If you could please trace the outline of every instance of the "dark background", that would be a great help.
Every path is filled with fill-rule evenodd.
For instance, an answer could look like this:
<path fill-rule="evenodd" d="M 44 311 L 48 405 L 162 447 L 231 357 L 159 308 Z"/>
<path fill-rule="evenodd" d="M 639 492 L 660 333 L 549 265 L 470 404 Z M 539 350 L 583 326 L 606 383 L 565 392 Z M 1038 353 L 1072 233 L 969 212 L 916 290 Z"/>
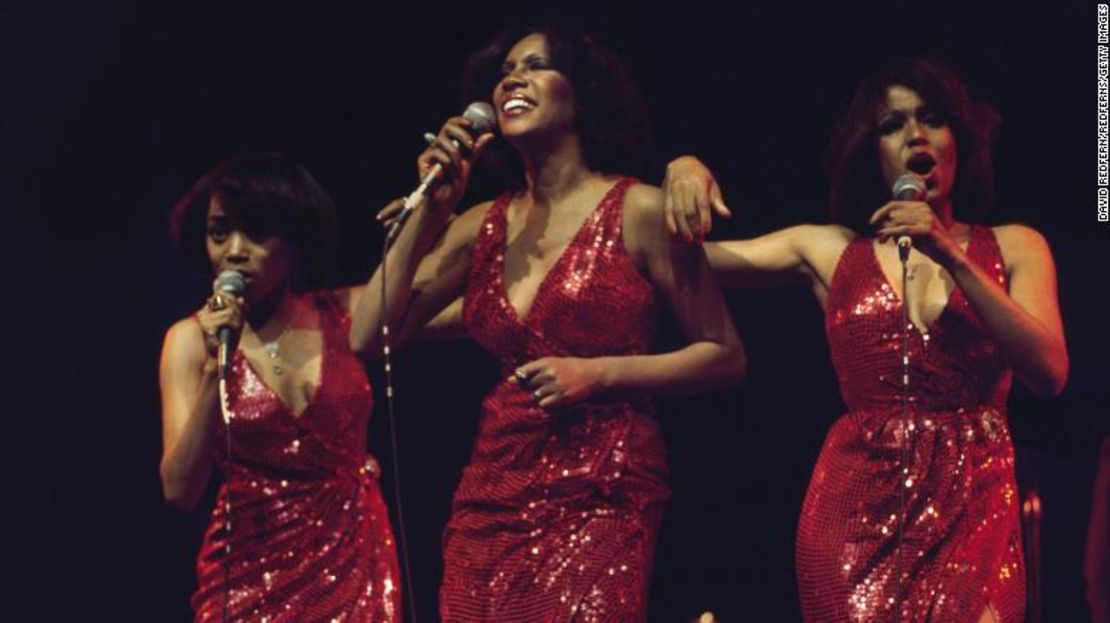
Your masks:
<path fill-rule="evenodd" d="M 720 5 L 696 0 L 655 6 L 565 1 L 539 10 L 521 3 L 322 2 L 295 7 L 268 2 L 133 2 L 29 0 L 0 2 L 2 273 L 3 381 L 4 536 L 0 612 L 9 621 L 187 621 L 195 553 L 208 508 L 184 515 L 163 505 L 157 471 L 160 449 L 157 361 L 164 329 L 199 305 L 210 286 L 185 268 L 167 241 L 168 208 L 204 170 L 233 152 L 286 151 L 308 167 L 337 200 L 341 220 L 340 283 L 363 280 L 376 263 L 381 235 L 371 220 L 378 207 L 412 187 L 420 136 L 460 110 L 458 82 L 463 59 L 514 17 L 557 15 L 586 25 L 621 54 L 644 90 L 657 130 L 659 163 L 681 152 L 699 153 L 718 173 L 736 217 L 714 234 L 739 237 L 824 217 L 825 186 L 818 159 L 831 122 L 862 75 L 889 58 L 920 52 L 945 52 L 962 66 L 975 92 L 997 105 L 1004 119 L 997 161 L 1001 200 L 996 221 L 1020 220 L 1046 233 L 1056 256 L 1072 366 L 1068 388 L 1059 400 L 1039 401 L 1015 387 L 1011 412 L 1022 486 L 1038 485 L 1045 503 L 1042 568 L 1046 621 L 1084 621 L 1081 560 L 1098 440 L 1107 430 L 1110 367 L 1105 363 L 1110 226 L 1095 221 L 1095 4 L 1085 2 L 952 4 L 919 2 Z M 728 393 L 664 402 L 660 412 L 669 440 L 675 494 L 664 523 L 652 591 L 652 621 L 687 621 L 709 607 L 724 621 L 797 621 L 792 535 L 808 474 L 825 432 L 841 408 L 824 342 L 819 309 L 805 291 L 731 292 L 729 298 L 752 361 L 748 383 Z M 473 345 L 461 343 L 413 347 L 397 364 L 399 444 L 416 594 L 423 620 L 434 620 L 440 529 L 475 427 L 477 403 L 495 368 Z M 388 422 L 377 409 L 370 447 L 388 462 Z"/>

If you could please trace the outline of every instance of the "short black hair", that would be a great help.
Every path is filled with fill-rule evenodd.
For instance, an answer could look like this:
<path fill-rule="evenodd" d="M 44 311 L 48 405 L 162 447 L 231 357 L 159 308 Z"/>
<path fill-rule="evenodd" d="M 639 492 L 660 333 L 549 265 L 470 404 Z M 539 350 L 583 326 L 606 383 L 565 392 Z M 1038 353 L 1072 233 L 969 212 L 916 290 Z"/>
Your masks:
<path fill-rule="evenodd" d="M 322 287 L 328 280 L 333 266 L 336 235 L 336 219 L 333 201 L 306 169 L 280 153 L 234 155 L 205 173 L 173 207 L 170 217 L 171 237 L 190 265 L 207 274 L 212 273 L 206 247 L 207 216 L 211 198 L 218 197 L 228 215 L 241 220 L 246 228 L 279 235 L 293 246 L 300 261 L 300 273 L 293 276 L 293 287 L 297 289 Z"/>
<path fill-rule="evenodd" d="M 552 23 L 539 25 L 514 25 L 501 32 L 491 43 L 474 54 L 469 60 L 463 81 L 463 102 L 486 101 L 502 76 L 501 68 L 507 54 L 516 43 L 530 34 L 544 34 L 553 66 L 567 78 L 573 87 L 576 105 L 575 122 L 581 141 L 587 169 L 598 172 L 648 177 L 652 171 L 650 124 L 642 96 L 621 60 L 593 37 L 566 25 Z M 518 155 L 501 140 L 490 145 L 482 159 L 488 165 L 498 168 L 508 183 L 523 184 L 523 167 Z"/>
<path fill-rule="evenodd" d="M 980 219 L 993 205 L 995 199 L 993 162 L 991 152 L 1001 119 L 996 110 L 986 102 L 971 100 L 965 83 L 949 61 L 931 56 L 919 56 L 895 61 L 864 79 L 857 88 L 849 106 L 835 127 L 829 144 L 826 159 L 830 180 L 830 210 L 835 221 L 861 232 L 867 230 L 867 217 L 891 197 L 882 176 L 877 149 L 879 112 L 886 106 L 888 89 L 895 84 L 911 89 L 947 120 L 955 138 L 957 149 L 957 169 L 952 193 L 953 209 L 960 218 Z"/>

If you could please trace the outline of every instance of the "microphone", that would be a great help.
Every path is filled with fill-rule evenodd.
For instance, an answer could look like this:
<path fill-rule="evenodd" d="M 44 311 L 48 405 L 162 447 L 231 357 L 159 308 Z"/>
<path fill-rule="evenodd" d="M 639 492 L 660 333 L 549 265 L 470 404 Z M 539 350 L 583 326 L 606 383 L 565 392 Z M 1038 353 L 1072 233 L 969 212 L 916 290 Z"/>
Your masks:
<path fill-rule="evenodd" d="M 908 172 L 899 176 L 894 182 L 892 188 L 892 194 L 895 199 L 907 201 L 923 201 L 926 196 L 927 189 L 925 180 L 919 174 Z M 897 238 L 898 253 L 902 262 L 907 262 L 912 243 L 911 237 L 902 235 Z"/>
<path fill-rule="evenodd" d="M 239 297 L 245 291 L 246 283 L 244 276 L 240 272 L 233 270 L 225 270 L 220 273 L 213 282 L 213 294 L 226 293 Z M 218 354 L 218 370 L 220 379 L 226 379 L 227 365 L 229 360 L 230 348 L 234 336 L 232 327 L 224 325 L 218 328 L 217 335 L 219 343 Z"/>
<path fill-rule="evenodd" d="M 386 237 L 386 243 L 387 247 L 391 244 L 399 233 L 404 223 L 421 201 L 428 193 L 432 185 L 442 177 L 443 171 L 443 166 L 437 162 L 423 178 L 417 188 L 405 198 L 402 209 L 398 214 Z M 477 101 L 469 104 L 463 113 L 463 117 L 471 123 L 469 130 L 472 136 L 477 136 L 493 129 L 496 124 L 496 115 L 492 106 L 486 102 Z M 452 138 L 452 143 L 458 148 L 460 144 Z"/>

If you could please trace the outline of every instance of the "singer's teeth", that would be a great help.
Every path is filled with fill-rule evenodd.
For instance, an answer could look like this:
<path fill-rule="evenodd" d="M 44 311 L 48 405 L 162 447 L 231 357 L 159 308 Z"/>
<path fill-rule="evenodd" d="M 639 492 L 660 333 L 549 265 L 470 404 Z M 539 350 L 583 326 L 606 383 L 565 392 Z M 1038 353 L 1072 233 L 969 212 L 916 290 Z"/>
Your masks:
<path fill-rule="evenodd" d="M 533 107 L 532 103 L 520 98 L 514 98 L 504 102 L 502 109 L 504 112 L 508 112 L 523 109 L 529 109 Z"/>

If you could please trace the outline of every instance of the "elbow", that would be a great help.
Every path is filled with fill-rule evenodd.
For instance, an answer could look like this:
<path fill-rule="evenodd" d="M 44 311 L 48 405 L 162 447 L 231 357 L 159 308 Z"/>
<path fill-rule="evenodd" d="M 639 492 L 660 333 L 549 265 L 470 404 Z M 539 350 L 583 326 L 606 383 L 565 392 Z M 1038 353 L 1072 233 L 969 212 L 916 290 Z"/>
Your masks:
<path fill-rule="evenodd" d="M 360 360 L 364 362 L 369 362 L 375 360 L 380 353 L 372 341 L 356 335 L 353 333 L 349 336 L 348 343 L 350 351 Z"/>
<path fill-rule="evenodd" d="M 348 343 L 349 350 L 359 359 L 364 361 L 367 360 L 367 345 L 361 340 L 356 339 L 353 336 L 349 338 Z"/>
<path fill-rule="evenodd" d="M 182 492 L 175 492 L 165 487 L 163 489 L 163 497 L 167 504 L 173 508 L 182 511 L 192 511 L 196 506 L 200 496 L 191 496 L 187 495 Z"/>
<path fill-rule="evenodd" d="M 748 371 L 748 362 L 745 350 L 741 346 L 735 358 L 735 367 L 733 373 L 733 384 L 737 385 L 743 382 L 746 378 Z"/>
<path fill-rule="evenodd" d="M 1069 363 L 1065 355 L 1053 368 L 1052 372 L 1049 379 L 1044 397 L 1050 398 L 1058 396 L 1062 393 L 1066 385 L 1069 368 Z"/>
<path fill-rule="evenodd" d="M 1048 363 L 1045 370 L 1034 379 L 1027 380 L 1026 384 L 1035 395 L 1042 398 L 1053 398 L 1059 396 L 1063 391 L 1066 385 L 1069 368 L 1069 363 L 1066 353 L 1053 358 L 1055 359 Z"/>
<path fill-rule="evenodd" d="M 199 501 L 201 494 L 197 487 L 191 487 L 185 479 L 179 476 L 169 467 L 164 462 L 160 469 L 163 497 L 166 503 L 173 508 L 184 511 L 190 511 L 194 509 Z"/>
<path fill-rule="evenodd" d="M 727 357 L 724 363 L 721 367 L 722 373 L 722 384 L 726 386 L 737 386 L 745 380 L 748 370 L 748 363 L 745 349 L 739 342 L 731 346 L 726 351 Z"/>

